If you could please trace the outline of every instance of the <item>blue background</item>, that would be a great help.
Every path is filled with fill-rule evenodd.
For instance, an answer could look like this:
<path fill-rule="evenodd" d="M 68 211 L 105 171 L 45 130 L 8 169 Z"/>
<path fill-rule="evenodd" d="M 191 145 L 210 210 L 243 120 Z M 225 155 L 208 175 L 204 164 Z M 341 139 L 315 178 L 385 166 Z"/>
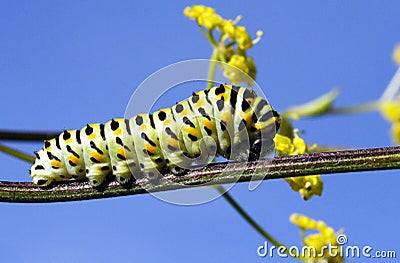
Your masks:
<path fill-rule="evenodd" d="M 196 58 L 209 58 L 212 50 L 194 23 L 182 15 L 184 7 L 199 2 L 112 1 L 0 1 L 0 129 L 49 130 L 77 129 L 89 122 L 104 122 L 114 117 L 123 116 L 126 105 L 133 91 L 151 73 L 174 62 Z M 265 241 L 221 198 L 203 205 L 187 207 L 168 204 L 148 195 L 89 201 L 47 204 L 0 204 L 0 261 L 29 262 L 96 262 L 141 260 L 147 262 L 205 262 L 282 262 L 277 258 L 259 258 L 255 250 Z M 258 82 L 272 104 L 280 111 L 312 99 L 336 87 L 341 87 L 342 93 L 336 105 L 342 106 L 366 102 L 379 98 L 397 68 L 390 58 L 394 45 L 400 41 L 399 1 L 353 1 L 235 1 L 201 2 L 214 7 L 224 18 L 233 18 L 240 14 L 244 17 L 242 23 L 254 37 L 259 28 L 265 33 L 261 42 L 250 51 L 258 66 Z M 238 184 L 230 192 L 252 216 L 280 241 L 288 245 L 300 244 L 298 229 L 288 221 L 290 214 L 298 212 L 326 222 L 337 230 L 344 227 L 350 245 L 369 245 L 376 249 L 399 249 L 399 171 L 342 174 L 323 176 L 325 187 L 323 196 L 305 202 L 282 180 L 265 182 L 253 192 L 248 192 L 248 184 Z M 363 114 L 318 118 L 296 122 L 294 126 L 306 131 L 304 137 L 307 142 L 356 148 L 388 146 L 392 144 L 389 132 L 390 126 L 377 112 Z M 0 153 L 1 180 L 28 181 L 29 164 Z M 41 143 L 8 143 L 8 145 L 31 152 L 42 147 Z M 175 103 L 173 98 L 167 105 Z M 364 262 L 365 258 L 354 261 Z"/>

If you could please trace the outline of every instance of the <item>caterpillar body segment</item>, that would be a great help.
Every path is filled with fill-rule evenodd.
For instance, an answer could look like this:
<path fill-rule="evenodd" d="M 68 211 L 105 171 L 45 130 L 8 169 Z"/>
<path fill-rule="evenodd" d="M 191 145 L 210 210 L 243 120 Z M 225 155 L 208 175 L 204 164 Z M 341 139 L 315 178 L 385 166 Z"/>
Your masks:
<path fill-rule="evenodd" d="M 109 121 L 105 124 L 105 133 L 107 144 L 109 151 L 109 155 L 111 164 L 112 172 L 115 176 L 117 181 L 121 184 L 125 184 L 130 180 L 132 172 L 137 174 L 141 171 L 139 167 L 139 162 L 137 158 L 136 151 L 134 146 L 133 139 L 128 120 L 121 118 L 116 118 Z"/>
<path fill-rule="evenodd" d="M 81 143 L 80 134 L 80 130 L 66 130 L 60 134 L 58 138 L 59 140 L 63 158 L 65 165 L 67 169 L 67 174 L 71 176 L 67 179 L 71 178 L 78 179 L 84 178 L 86 174 L 85 169 L 85 163 L 83 157 L 83 151 Z"/>

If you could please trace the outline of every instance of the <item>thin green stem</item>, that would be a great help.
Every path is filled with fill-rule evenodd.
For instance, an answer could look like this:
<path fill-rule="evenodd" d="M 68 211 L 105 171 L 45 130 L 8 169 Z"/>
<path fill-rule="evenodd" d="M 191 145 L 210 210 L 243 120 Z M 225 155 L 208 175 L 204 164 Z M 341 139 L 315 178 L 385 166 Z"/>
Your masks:
<path fill-rule="evenodd" d="M 214 38 L 213 33 L 212 35 L 212 31 L 207 31 L 203 28 L 204 27 L 198 24 L 199 27 L 202 33 L 211 44 L 215 50 L 215 47 L 216 49 L 218 45 Z"/>
<path fill-rule="evenodd" d="M 220 61 L 224 63 L 227 63 L 226 58 L 222 52 L 219 52 L 219 58 L 218 56 L 219 60 Z"/>
<path fill-rule="evenodd" d="M 235 41 L 233 41 L 225 45 L 226 48 L 228 48 L 236 44 L 238 42 Z"/>
<path fill-rule="evenodd" d="M 284 252 L 288 250 L 288 247 L 284 245 L 277 240 L 270 234 L 259 225 L 233 198 L 226 190 L 223 186 L 219 185 L 215 185 L 217 186 L 214 186 L 217 190 L 234 209 L 241 215 L 244 220 L 248 223 L 261 235 L 275 246 L 279 249 L 279 247 L 284 248 Z M 304 259 L 299 255 L 294 256 L 299 259 Z"/>
<path fill-rule="evenodd" d="M 12 156 L 28 162 L 32 163 L 35 161 L 35 157 L 33 156 L 18 150 L 12 148 L 4 145 L 0 144 L 0 152 L 2 152 Z"/>
<path fill-rule="evenodd" d="M 303 244 L 304 244 L 305 234 L 305 230 L 304 229 L 300 229 L 300 236 Z"/>
<path fill-rule="evenodd" d="M 257 180 L 268 180 L 291 177 L 303 176 L 313 174 L 326 174 L 393 169 L 400 169 L 400 147 L 395 147 L 364 149 L 310 154 L 263 159 L 255 162 L 236 162 L 211 164 L 205 167 L 188 171 L 185 175 L 178 176 L 167 174 L 156 182 L 150 182 L 145 179 L 139 179 L 130 186 L 121 186 L 115 181 L 108 183 L 104 189 L 94 189 L 87 181 L 72 181 L 53 185 L 45 189 L 37 187 L 31 183 L 19 182 L 0 182 L 0 202 L 21 202 L 26 203 L 39 202 L 43 203 L 54 202 L 62 202 L 123 196 L 190 188 L 190 187 L 209 186 Z"/>
<path fill-rule="evenodd" d="M 217 48 L 215 48 L 211 56 L 209 68 L 208 73 L 208 81 L 207 88 L 210 89 L 214 86 L 214 82 L 217 65 L 217 61 L 219 56 L 219 52 Z"/>
<path fill-rule="evenodd" d="M 233 198 L 226 190 L 223 186 L 219 185 L 214 186 L 217 190 L 234 209 L 252 226 L 255 230 L 269 241 L 274 245 L 278 247 L 283 246 L 284 246 L 271 235 L 266 231 L 248 214 Z"/>

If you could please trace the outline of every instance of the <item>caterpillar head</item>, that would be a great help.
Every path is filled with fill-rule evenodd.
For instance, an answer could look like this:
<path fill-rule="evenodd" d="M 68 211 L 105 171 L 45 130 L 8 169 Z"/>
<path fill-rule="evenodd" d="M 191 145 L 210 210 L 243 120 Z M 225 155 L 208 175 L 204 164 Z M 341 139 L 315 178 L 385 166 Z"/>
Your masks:
<path fill-rule="evenodd" d="M 44 161 L 47 157 L 46 152 L 42 149 L 36 152 L 35 151 L 36 159 L 30 170 L 30 176 L 32 179 L 34 184 L 43 187 L 50 185 L 54 179 L 54 177 L 51 171 L 51 167 L 48 167 L 49 162 Z"/>

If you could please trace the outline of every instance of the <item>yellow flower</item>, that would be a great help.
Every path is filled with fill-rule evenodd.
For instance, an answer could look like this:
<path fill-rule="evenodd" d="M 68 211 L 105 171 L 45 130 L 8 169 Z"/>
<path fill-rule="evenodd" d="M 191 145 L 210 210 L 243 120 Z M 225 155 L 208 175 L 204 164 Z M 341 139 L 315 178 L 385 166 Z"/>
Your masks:
<path fill-rule="evenodd" d="M 337 235 L 332 228 L 328 226 L 322 221 L 317 221 L 308 217 L 304 215 L 298 214 L 292 214 L 290 217 L 290 221 L 294 224 L 298 226 L 303 232 L 307 230 L 315 230 L 318 232 L 307 236 L 303 240 L 303 245 L 309 247 L 315 248 L 316 253 L 313 257 L 309 258 L 307 262 L 318 262 L 324 260 L 328 262 L 337 263 L 343 262 L 343 257 L 339 253 L 340 249 L 337 240 Z M 331 246 L 332 250 L 325 249 L 327 246 Z"/>
<path fill-rule="evenodd" d="M 224 34 L 228 37 L 232 39 L 235 37 L 235 31 L 236 29 L 235 24 L 233 20 L 224 20 L 221 24 L 220 28 L 223 34 Z"/>
<path fill-rule="evenodd" d="M 314 195 L 322 196 L 323 186 L 323 182 L 319 175 L 308 175 L 310 176 L 293 177 L 285 178 L 286 182 L 288 182 L 292 189 L 293 190 L 300 193 L 300 194 L 304 200 L 308 200 Z"/>
<path fill-rule="evenodd" d="M 191 7 L 186 7 L 184 10 L 184 15 L 190 18 L 195 19 L 198 23 L 200 25 L 204 26 L 210 30 L 220 25 L 223 21 L 222 17 L 217 14 L 216 14 L 214 9 L 206 6 L 200 5 L 196 5 Z"/>
<path fill-rule="evenodd" d="M 397 99 L 396 101 L 390 101 L 384 102 L 382 106 L 381 107 L 381 112 L 387 120 L 391 122 L 392 124 L 391 132 L 394 139 L 397 144 L 400 144 L 400 103 Z"/>
<path fill-rule="evenodd" d="M 288 137 L 283 135 L 277 134 L 274 139 L 276 146 L 275 148 L 279 155 L 287 156 L 303 154 L 307 153 L 307 146 L 303 139 L 297 135 L 299 131 L 298 129 L 294 129 L 293 131 L 294 135 L 293 136 L 293 140 Z"/>
<path fill-rule="evenodd" d="M 242 55 L 235 54 L 231 56 L 231 57 L 226 66 L 224 70 L 224 76 L 230 80 L 232 84 L 237 85 L 244 81 L 249 85 L 252 85 L 255 79 L 256 69 L 254 61 L 251 57 L 247 57 Z"/>
<path fill-rule="evenodd" d="M 246 64 L 246 58 L 243 56 L 234 54 L 231 58 L 228 63 L 229 66 L 225 68 L 224 72 L 224 76 L 228 78 L 232 83 L 232 84 L 237 85 L 239 84 L 246 79 L 246 75 L 248 71 L 248 68 Z"/>
<path fill-rule="evenodd" d="M 289 219 L 292 223 L 296 225 L 303 230 L 315 229 L 317 226 L 316 221 L 304 215 L 295 213 L 291 215 Z"/>
<path fill-rule="evenodd" d="M 317 195 L 321 196 L 323 189 L 323 182 L 319 175 L 308 175 L 310 176 L 293 177 L 285 178 L 286 182 L 291 186 L 292 190 L 299 192 L 304 200 L 309 200 L 313 195 Z M 275 143 L 275 149 L 279 156 L 288 156 L 295 155 L 304 154 L 308 153 L 307 145 L 304 141 L 298 134 L 298 128 L 293 131 L 294 135 L 292 140 L 288 137 L 278 134 L 277 133 L 274 139 Z"/>
<path fill-rule="evenodd" d="M 228 64 L 229 65 L 237 68 L 244 72 L 248 71 L 247 70 L 247 66 L 245 63 L 246 58 L 243 56 L 234 54 L 229 61 Z M 232 71 L 225 71 L 226 74 L 231 74 L 225 76 L 232 80 L 237 78 L 235 74 L 237 74 L 237 72 L 232 69 Z M 231 68 L 230 66 L 229 68 Z"/>
<path fill-rule="evenodd" d="M 400 66 L 400 44 L 398 44 L 394 49 L 392 57 L 395 63 L 399 66 Z"/>
<path fill-rule="evenodd" d="M 388 120 L 393 122 L 395 121 L 399 121 L 400 119 L 400 103 L 395 101 L 388 101 L 384 103 L 381 108 L 382 109 L 382 113 Z"/>
<path fill-rule="evenodd" d="M 294 146 L 290 138 L 282 135 L 280 134 L 276 134 L 274 139 L 275 143 L 275 149 L 277 152 L 286 153 L 290 153 L 294 151 Z M 287 155 L 285 154 L 279 154 L 282 155 Z"/>
<path fill-rule="evenodd" d="M 225 62 L 234 67 L 228 67 L 224 68 L 224 75 L 229 79 L 232 84 L 237 85 L 244 81 L 249 85 L 253 85 L 257 72 L 256 66 L 254 60 L 246 55 L 246 50 L 250 48 L 261 39 L 262 31 L 257 31 L 257 36 L 253 41 L 251 38 L 245 27 L 236 25 L 242 18 L 240 15 L 233 20 L 222 18 L 213 8 L 202 5 L 195 5 L 190 7 L 186 7 L 183 12 L 185 16 L 195 20 L 201 28 L 203 33 L 214 48 L 214 59 Z M 220 31 L 219 36 L 215 31 Z M 208 28 L 208 31 L 203 30 Z"/>
<path fill-rule="evenodd" d="M 236 26 L 235 34 L 236 40 L 238 43 L 240 49 L 248 49 L 252 47 L 253 45 L 252 39 L 246 30 L 246 28 L 242 26 L 238 26 L 237 28 Z"/>
<path fill-rule="evenodd" d="M 191 7 L 186 7 L 184 10 L 184 15 L 190 18 L 195 19 L 204 14 L 210 14 L 215 13 L 215 10 L 212 8 L 206 6 L 200 5 L 195 5 Z"/>
<path fill-rule="evenodd" d="M 223 21 L 222 17 L 217 14 L 213 13 L 204 13 L 198 17 L 197 21 L 199 24 L 204 26 L 210 30 L 220 25 Z"/>
<path fill-rule="evenodd" d="M 302 138 L 298 136 L 298 129 L 294 130 L 294 137 L 292 141 L 293 141 L 293 145 L 295 146 L 296 152 L 295 150 L 294 154 L 302 154 L 306 153 L 307 147 L 307 146 Z"/>
<path fill-rule="evenodd" d="M 231 58 L 229 62 L 228 63 L 229 65 L 234 66 L 241 69 L 241 70 L 245 72 L 249 69 L 247 69 L 246 61 L 246 57 L 241 55 L 238 55 L 234 54 Z"/>

